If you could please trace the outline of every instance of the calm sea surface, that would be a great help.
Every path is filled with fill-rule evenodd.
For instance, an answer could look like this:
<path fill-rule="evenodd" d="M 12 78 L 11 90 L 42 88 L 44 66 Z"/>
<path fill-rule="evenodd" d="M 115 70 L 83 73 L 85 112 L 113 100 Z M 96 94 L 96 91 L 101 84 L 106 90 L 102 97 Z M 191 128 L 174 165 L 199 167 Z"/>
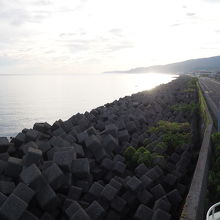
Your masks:
<path fill-rule="evenodd" d="M 35 122 L 47 122 L 52 124 L 55 121 L 59 119 L 66 120 L 78 112 L 83 113 L 106 103 L 111 102 L 121 97 L 142 91 L 151 89 L 160 84 L 167 83 L 176 77 L 175 75 L 155 74 L 83 74 L 79 75 L 0 75 L 0 136 L 14 136 L 24 128 L 32 128 Z"/>

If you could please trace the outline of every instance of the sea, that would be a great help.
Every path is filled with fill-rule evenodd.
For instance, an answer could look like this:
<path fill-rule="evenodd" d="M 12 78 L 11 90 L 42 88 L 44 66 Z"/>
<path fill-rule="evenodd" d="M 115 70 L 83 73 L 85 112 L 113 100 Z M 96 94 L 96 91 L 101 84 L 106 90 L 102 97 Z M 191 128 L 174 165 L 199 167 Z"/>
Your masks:
<path fill-rule="evenodd" d="M 76 113 L 84 113 L 104 104 L 112 102 L 122 97 L 146 90 L 150 90 L 159 85 L 167 83 L 175 79 L 177 75 L 158 73 L 149 73 L 145 74 L 137 73 L 133 74 L 117 73 L 107 74 L 101 73 L 99 74 L 77 74 L 67 75 L 63 74 L 55 75 L 6 75 L 0 75 L 0 136 L 13 137 L 24 128 L 33 128 L 34 123 L 39 122 L 47 122 L 52 124 L 59 119 L 66 120 Z"/>

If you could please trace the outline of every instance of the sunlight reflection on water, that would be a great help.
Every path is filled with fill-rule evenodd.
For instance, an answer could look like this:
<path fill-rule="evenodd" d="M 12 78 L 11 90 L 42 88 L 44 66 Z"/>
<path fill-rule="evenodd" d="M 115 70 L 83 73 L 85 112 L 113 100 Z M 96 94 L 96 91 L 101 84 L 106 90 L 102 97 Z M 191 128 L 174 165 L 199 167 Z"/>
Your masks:
<path fill-rule="evenodd" d="M 52 123 L 56 120 L 60 119 L 65 120 L 78 112 L 83 113 L 106 103 L 111 102 L 121 97 L 142 91 L 151 89 L 160 84 L 167 83 L 178 76 L 175 75 L 159 74 L 155 74 L 95 74 L 73 75 L 4 75 L 0 76 L 0 136 L 13 136 L 15 135 L 24 128 L 31 128 L 35 122 L 42 122 L 46 121 Z"/>

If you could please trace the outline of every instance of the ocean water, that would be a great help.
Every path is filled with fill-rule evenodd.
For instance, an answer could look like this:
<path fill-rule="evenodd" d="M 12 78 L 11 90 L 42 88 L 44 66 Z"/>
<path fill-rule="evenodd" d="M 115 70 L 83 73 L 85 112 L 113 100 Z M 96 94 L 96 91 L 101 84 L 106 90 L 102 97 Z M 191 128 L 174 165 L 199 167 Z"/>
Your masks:
<path fill-rule="evenodd" d="M 24 128 L 32 128 L 35 122 L 44 122 L 46 121 L 51 124 L 58 119 L 66 120 L 78 112 L 83 113 L 97 107 L 125 96 L 142 91 L 152 89 L 160 84 L 167 83 L 174 79 L 177 76 L 164 74 L 155 74 L 91 74 L 69 75 L 0 75 L 0 136 L 14 136 Z"/>

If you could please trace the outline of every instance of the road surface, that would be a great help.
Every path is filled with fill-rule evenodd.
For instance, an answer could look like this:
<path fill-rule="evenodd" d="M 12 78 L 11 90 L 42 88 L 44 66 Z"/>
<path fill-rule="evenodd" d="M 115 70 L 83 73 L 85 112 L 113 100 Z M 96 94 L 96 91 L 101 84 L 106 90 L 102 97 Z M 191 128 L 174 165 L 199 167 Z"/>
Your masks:
<path fill-rule="evenodd" d="M 207 99 L 207 101 L 212 112 L 216 120 L 218 119 L 219 112 L 220 106 L 220 81 L 217 81 L 213 79 L 205 77 L 200 77 L 199 80 L 201 86 Z"/>

